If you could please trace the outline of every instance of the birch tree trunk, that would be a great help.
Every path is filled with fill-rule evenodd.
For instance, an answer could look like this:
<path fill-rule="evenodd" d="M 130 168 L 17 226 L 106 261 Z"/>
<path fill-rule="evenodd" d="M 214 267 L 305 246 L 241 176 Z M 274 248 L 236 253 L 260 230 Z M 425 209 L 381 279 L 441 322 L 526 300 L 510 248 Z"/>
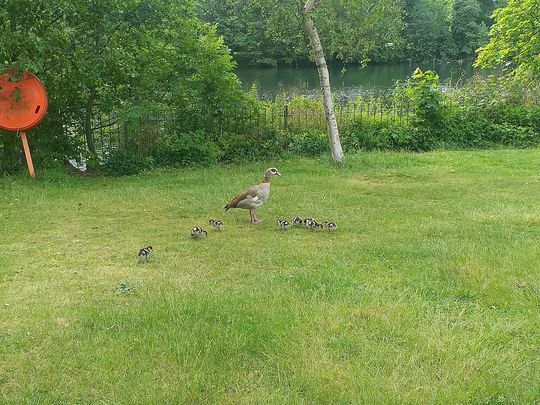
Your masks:
<path fill-rule="evenodd" d="M 328 135 L 333 157 L 336 162 L 341 163 L 344 161 L 344 156 L 340 141 L 338 127 L 333 107 L 328 69 L 320 39 L 317 31 L 310 14 L 322 0 L 307 0 L 303 8 L 300 8 L 300 13 L 302 17 L 305 32 L 308 37 L 314 53 L 316 65 L 318 70 L 323 100 L 323 104 L 327 125 Z"/>

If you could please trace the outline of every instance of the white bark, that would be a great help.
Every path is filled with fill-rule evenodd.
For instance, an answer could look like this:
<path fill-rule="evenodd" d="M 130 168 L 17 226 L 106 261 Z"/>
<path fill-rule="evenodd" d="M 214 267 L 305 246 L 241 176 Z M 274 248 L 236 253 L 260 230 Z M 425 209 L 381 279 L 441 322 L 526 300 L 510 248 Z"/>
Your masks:
<path fill-rule="evenodd" d="M 325 58 L 324 53 L 318 33 L 311 17 L 309 13 L 314 10 L 321 0 L 308 0 L 301 11 L 303 20 L 304 29 L 308 37 L 314 53 L 316 65 L 318 70 L 323 100 L 323 104 L 327 125 L 329 139 L 333 157 L 336 162 L 341 163 L 345 160 L 339 137 L 338 126 L 333 107 L 328 69 Z"/>

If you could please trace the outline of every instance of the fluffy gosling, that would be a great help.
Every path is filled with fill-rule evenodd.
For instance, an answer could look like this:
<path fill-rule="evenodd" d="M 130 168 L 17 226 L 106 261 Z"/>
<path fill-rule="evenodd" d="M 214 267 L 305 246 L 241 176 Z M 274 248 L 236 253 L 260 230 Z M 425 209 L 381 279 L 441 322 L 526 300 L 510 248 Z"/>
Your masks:
<path fill-rule="evenodd" d="M 277 220 L 277 224 L 279 228 L 283 230 L 287 230 L 290 226 L 290 223 L 286 220 Z"/>
<path fill-rule="evenodd" d="M 152 246 L 147 246 L 147 247 L 140 249 L 138 255 L 137 255 L 139 262 L 144 261 L 148 261 L 150 257 L 150 256 L 153 252 L 153 250 Z"/>
<path fill-rule="evenodd" d="M 301 217 L 297 214 L 292 218 L 292 222 L 294 226 L 301 226 L 303 223 L 303 221 Z"/>
<path fill-rule="evenodd" d="M 329 221 L 325 221 L 325 223 L 327 227 L 328 230 L 332 232 L 336 230 L 337 228 L 337 227 L 336 223 Z"/>
<path fill-rule="evenodd" d="M 192 238 L 198 238 L 203 236 L 203 234 L 206 238 L 208 235 L 207 231 L 206 231 L 199 227 L 194 227 L 190 229 L 190 234 Z"/>
<path fill-rule="evenodd" d="M 224 225 L 222 221 L 220 220 L 209 219 L 209 224 L 213 226 L 217 231 L 221 231 L 222 230 Z"/>

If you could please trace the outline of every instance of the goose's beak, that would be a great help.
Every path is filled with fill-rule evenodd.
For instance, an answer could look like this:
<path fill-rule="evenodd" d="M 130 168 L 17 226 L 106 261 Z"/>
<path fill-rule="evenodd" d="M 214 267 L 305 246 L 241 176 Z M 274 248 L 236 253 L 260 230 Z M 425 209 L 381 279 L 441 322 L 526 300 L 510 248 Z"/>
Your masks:
<path fill-rule="evenodd" d="M 279 176 L 281 176 L 281 173 L 278 171 L 276 171 L 276 174 Z"/>

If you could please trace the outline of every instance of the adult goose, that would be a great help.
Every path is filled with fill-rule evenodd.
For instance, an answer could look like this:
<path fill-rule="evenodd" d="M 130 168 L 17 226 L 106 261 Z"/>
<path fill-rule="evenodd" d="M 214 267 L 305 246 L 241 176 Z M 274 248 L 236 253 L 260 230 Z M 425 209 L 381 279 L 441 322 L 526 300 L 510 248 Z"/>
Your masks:
<path fill-rule="evenodd" d="M 265 176 L 261 184 L 251 187 L 239 194 L 227 204 L 224 208 L 226 210 L 233 208 L 237 208 L 248 209 L 250 213 L 250 222 L 256 224 L 261 222 L 256 218 L 255 211 L 258 208 L 268 199 L 270 191 L 270 178 L 276 175 L 281 176 L 280 172 L 275 167 L 269 169 L 265 172 Z"/>

